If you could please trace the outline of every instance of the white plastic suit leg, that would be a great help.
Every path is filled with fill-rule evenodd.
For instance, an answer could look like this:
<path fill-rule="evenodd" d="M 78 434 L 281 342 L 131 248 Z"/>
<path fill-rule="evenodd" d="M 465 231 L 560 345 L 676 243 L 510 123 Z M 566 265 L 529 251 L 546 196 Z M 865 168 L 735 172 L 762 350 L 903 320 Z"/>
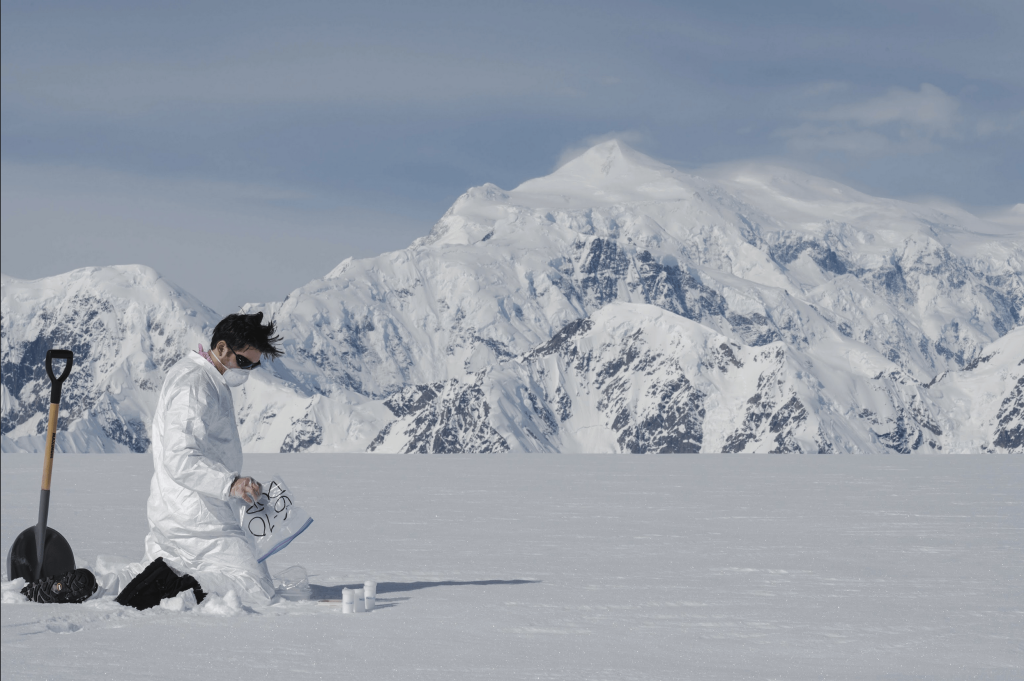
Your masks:
<path fill-rule="evenodd" d="M 152 531 L 146 538 L 146 564 L 162 556 L 166 563 L 175 570 L 195 577 L 205 592 L 222 596 L 232 589 L 238 594 L 241 601 L 248 605 L 268 605 L 273 598 L 275 591 L 272 580 L 265 563 L 258 563 L 247 539 L 243 536 L 220 538 L 217 543 L 215 556 L 196 557 L 185 554 L 177 547 L 167 541 L 162 545 Z"/>

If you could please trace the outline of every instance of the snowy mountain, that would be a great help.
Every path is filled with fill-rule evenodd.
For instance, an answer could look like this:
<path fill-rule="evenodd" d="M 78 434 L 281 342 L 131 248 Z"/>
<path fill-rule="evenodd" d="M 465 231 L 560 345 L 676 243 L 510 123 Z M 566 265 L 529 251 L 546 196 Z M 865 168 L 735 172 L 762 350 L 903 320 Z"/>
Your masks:
<path fill-rule="evenodd" d="M 205 340 L 219 319 L 213 311 L 145 266 L 134 265 L 99 268 L 86 268 L 35 281 L 25 281 L 6 276 L 2 277 L 2 333 L 0 337 L 3 393 L 2 422 L 4 452 L 22 449 L 42 451 L 51 385 L 45 371 L 45 353 L 50 348 L 72 349 L 75 354 L 74 368 L 63 388 L 57 446 L 65 451 L 144 451 L 150 446 L 149 431 L 157 396 L 167 370 L 183 353 Z"/>
<path fill-rule="evenodd" d="M 1022 451 L 1024 237 L 1015 222 L 983 220 L 969 213 L 871 197 L 839 184 L 786 169 L 751 165 L 723 168 L 702 177 L 685 174 L 612 141 L 598 145 L 553 173 L 508 191 L 486 184 L 462 195 L 427 235 L 400 251 L 362 260 L 349 260 L 276 303 L 250 305 L 279 321 L 287 355 L 236 393 L 243 439 L 250 450 L 497 451 Z M 4 279 L 4 362 L 20 362 L 25 351 L 8 350 L 7 327 L 17 328 L 20 348 L 39 335 L 8 323 L 8 281 Z M 8 392 L 23 405 L 24 382 L 10 382 L 4 368 L 4 432 L 8 433 Z"/>
<path fill-rule="evenodd" d="M 965 371 L 946 373 L 930 386 L 913 380 L 881 357 L 843 352 L 834 344 L 817 353 L 793 353 L 781 340 L 758 347 L 739 345 L 705 326 L 653 306 L 611 303 L 590 318 L 571 323 L 546 344 L 525 355 L 463 378 L 407 388 L 384 402 L 396 417 L 369 446 L 370 451 L 430 452 L 487 451 L 766 452 L 870 452 L 886 448 L 893 451 L 1024 451 L 1024 363 L 1019 349 L 1024 342 L 1024 327 L 992 345 L 978 364 Z M 975 417 L 966 425 L 961 418 L 965 412 Z"/>
<path fill-rule="evenodd" d="M 75 367 L 63 388 L 57 446 L 63 451 L 147 451 L 150 446 L 149 431 L 159 391 L 169 367 L 181 356 L 207 343 L 220 316 L 148 267 L 134 265 L 83 269 L 30 282 L 3 275 L 0 335 L 2 378 L 2 451 L 42 451 L 51 386 L 44 367 L 46 349 L 57 347 L 75 351 Z M 272 364 L 269 371 L 259 371 L 245 387 L 234 392 L 240 415 L 240 430 L 248 447 L 290 451 L 307 448 L 314 434 L 319 443 L 319 426 L 306 413 L 335 424 L 326 442 L 335 449 L 344 448 L 354 428 L 357 438 L 370 439 L 380 426 L 360 435 L 360 419 L 378 421 L 389 411 L 381 405 L 368 404 L 358 394 L 355 406 L 343 399 L 324 399 L 276 376 Z M 349 430 L 338 430 L 345 424 L 353 424 Z M 253 402 L 260 404 L 253 417 Z"/>

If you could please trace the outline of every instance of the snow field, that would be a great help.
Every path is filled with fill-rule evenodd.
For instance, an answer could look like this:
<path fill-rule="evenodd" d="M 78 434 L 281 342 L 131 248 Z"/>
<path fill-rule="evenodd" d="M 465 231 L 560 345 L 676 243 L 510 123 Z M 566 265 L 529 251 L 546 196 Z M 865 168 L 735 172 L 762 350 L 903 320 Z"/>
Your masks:
<path fill-rule="evenodd" d="M 272 574 L 298 563 L 309 572 L 314 598 L 334 598 L 369 579 L 379 582 L 375 612 L 343 616 L 340 606 L 286 601 L 252 612 L 222 600 L 215 608 L 137 613 L 106 598 L 75 606 L 2 603 L 2 679 L 342 678 L 387 679 L 1018 679 L 1024 677 L 1024 461 L 1017 457 L 516 456 L 247 455 L 246 473 L 284 475 L 316 522 L 285 551 L 270 559 Z M 97 554 L 136 560 L 141 556 L 151 459 L 147 456 L 57 454 L 50 522 L 68 538 L 80 562 L 95 566 Z M 36 518 L 39 455 L 4 454 L 0 460 L 2 550 Z"/>

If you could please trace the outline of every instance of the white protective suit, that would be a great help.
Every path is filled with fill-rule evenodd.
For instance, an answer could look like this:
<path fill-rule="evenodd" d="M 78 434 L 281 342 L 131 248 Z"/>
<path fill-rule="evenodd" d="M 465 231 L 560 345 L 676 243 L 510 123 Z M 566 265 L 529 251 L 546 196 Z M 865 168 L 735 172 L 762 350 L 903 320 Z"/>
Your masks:
<path fill-rule="evenodd" d="M 230 485 L 240 474 L 243 459 L 231 393 L 219 372 L 208 360 L 193 352 L 177 362 L 169 371 L 159 397 L 152 429 L 154 472 L 147 509 L 150 530 L 145 543 L 145 565 L 161 556 L 169 566 L 194 576 L 206 592 L 223 595 L 233 589 L 243 602 L 254 605 L 268 605 L 276 592 L 265 564 L 257 562 L 254 549 L 240 526 L 241 500 L 229 496 Z"/>

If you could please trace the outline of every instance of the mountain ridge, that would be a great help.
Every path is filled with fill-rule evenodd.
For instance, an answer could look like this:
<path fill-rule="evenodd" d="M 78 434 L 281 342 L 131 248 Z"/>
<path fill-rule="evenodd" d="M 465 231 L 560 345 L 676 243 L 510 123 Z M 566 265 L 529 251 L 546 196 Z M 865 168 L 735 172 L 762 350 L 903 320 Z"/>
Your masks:
<path fill-rule="evenodd" d="M 576 409 L 601 437 L 586 445 L 556 419 L 554 432 L 543 413 L 556 414 L 568 393 L 561 384 L 539 390 L 536 351 L 575 323 L 610 324 L 602 309 L 628 309 L 640 339 L 653 322 L 713 335 L 739 356 L 755 356 L 768 346 L 781 353 L 780 366 L 762 369 L 790 386 L 786 401 L 742 409 L 747 430 L 730 441 L 713 404 L 703 410 L 700 446 L 742 450 L 937 451 L 1014 442 L 1015 416 L 986 435 L 939 424 L 951 393 L 970 402 L 973 383 L 965 378 L 991 345 L 1020 328 L 1024 307 L 1024 247 L 1019 231 L 962 212 L 873 197 L 803 173 L 744 165 L 703 177 L 685 174 L 613 141 L 594 147 L 550 174 L 506 191 L 489 184 L 467 190 L 425 236 L 401 250 L 357 261 L 351 258 L 277 302 L 246 305 L 279 321 L 287 354 L 260 379 L 250 381 L 237 395 L 245 446 L 287 450 L 318 448 L 418 451 L 426 436 L 391 406 L 410 401 L 432 410 L 436 442 L 516 450 L 596 448 L 601 451 L 654 450 L 653 442 L 696 442 L 680 424 L 641 439 L 641 403 L 609 397 Z M 821 432 L 799 431 L 784 448 L 767 425 L 792 398 Z M 725 399 L 708 376 L 678 371 L 676 377 L 701 388 L 704 402 Z M 561 364 L 558 371 L 592 392 L 604 390 L 597 377 Z M 1011 399 L 1018 364 L 1002 362 L 1003 391 L 984 404 Z M 631 390 L 656 390 L 662 378 L 634 376 Z M 630 353 L 626 339 L 605 337 L 606 345 Z M 632 439 L 610 425 L 618 420 L 636 431 Z M 617 399 L 628 415 L 604 413 Z M 4 278 L 4 305 L 15 281 Z M 514 387 L 524 397 L 516 402 L 506 392 Z M 983 408 L 988 424 L 999 409 Z M 760 395 L 754 380 L 745 399 Z M 662 360 L 668 366 L 691 350 Z M 617 360 L 597 354 L 609 366 Z"/>

